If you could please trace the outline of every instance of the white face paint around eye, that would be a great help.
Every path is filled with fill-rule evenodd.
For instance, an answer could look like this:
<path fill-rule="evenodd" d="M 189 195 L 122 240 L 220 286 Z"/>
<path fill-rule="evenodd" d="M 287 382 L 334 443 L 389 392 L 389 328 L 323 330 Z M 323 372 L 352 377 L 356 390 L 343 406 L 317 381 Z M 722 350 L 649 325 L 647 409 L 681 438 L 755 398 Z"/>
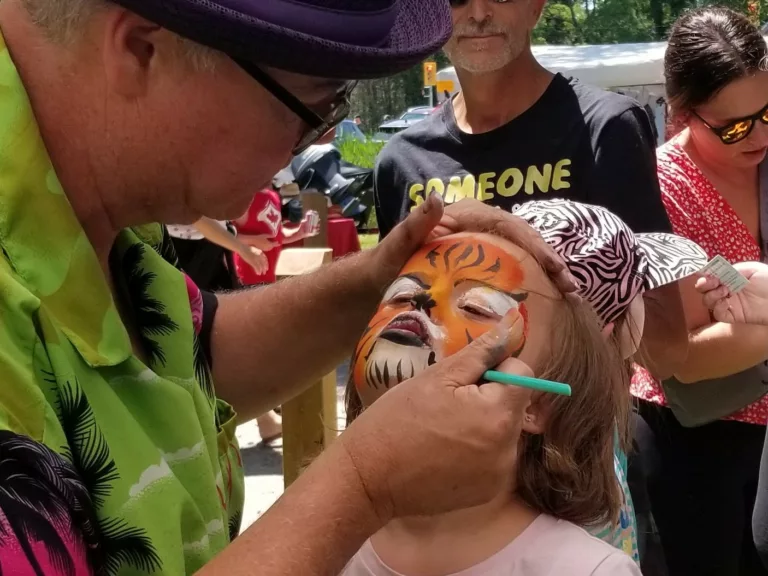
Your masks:
<path fill-rule="evenodd" d="M 424 291 L 424 288 L 417 282 L 413 279 L 408 277 L 400 277 L 392 283 L 385 293 L 383 298 L 383 302 L 389 303 L 397 300 L 401 300 L 405 301 L 409 300 L 418 294 Z"/>
<path fill-rule="evenodd" d="M 469 308 L 485 314 L 491 317 L 504 317 L 510 310 L 519 308 L 518 302 L 510 296 L 500 291 L 487 286 L 477 286 L 470 288 L 459 297 L 456 305 L 460 308 Z"/>

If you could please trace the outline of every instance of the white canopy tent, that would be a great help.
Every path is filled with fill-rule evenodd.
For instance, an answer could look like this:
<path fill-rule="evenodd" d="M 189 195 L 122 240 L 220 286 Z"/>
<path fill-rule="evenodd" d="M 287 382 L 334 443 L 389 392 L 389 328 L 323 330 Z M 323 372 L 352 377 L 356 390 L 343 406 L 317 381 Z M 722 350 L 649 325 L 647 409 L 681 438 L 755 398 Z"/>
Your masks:
<path fill-rule="evenodd" d="M 533 47 L 533 53 L 542 65 L 549 70 L 577 78 L 583 82 L 607 89 L 622 87 L 664 85 L 663 62 L 667 44 L 663 42 L 650 43 L 598 45 L 570 46 L 559 46 L 549 45 Z M 454 82 L 454 89 L 448 91 L 453 92 L 459 89 L 458 79 L 453 66 L 439 71 L 437 77 L 438 82 L 450 81 Z M 443 91 L 438 88 L 441 96 Z"/>
<path fill-rule="evenodd" d="M 663 65 L 666 43 L 646 43 L 644 44 L 625 44 L 578 46 L 536 46 L 533 50 L 536 57 L 543 66 L 552 71 L 575 77 L 583 82 L 604 88 L 610 88 L 616 86 L 634 86 L 663 84 Z"/>
<path fill-rule="evenodd" d="M 547 69 L 577 78 L 583 82 L 607 89 L 619 86 L 663 85 L 663 60 L 667 43 L 654 43 L 574 46 L 534 46 L 533 51 L 538 61 Z M 458 90 L 458 80 L 454 67 L 449 67 L 438 72 L 438 81 L 452 80 L 455 84 L 454 90 Z"/>

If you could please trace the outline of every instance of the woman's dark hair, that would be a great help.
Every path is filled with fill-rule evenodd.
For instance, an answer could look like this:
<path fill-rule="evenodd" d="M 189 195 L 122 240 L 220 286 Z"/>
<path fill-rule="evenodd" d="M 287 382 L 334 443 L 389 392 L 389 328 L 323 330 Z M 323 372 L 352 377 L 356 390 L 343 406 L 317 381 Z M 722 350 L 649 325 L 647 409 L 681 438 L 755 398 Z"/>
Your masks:
<path fill-rule="evenodd" d="M 760 33 L 745 16 L 727 8 L 709 7 L 687 12 L 679 18 L 672 28 L 665 57 L 665 73 L 667 100 L 673 115 L 689 112 L 711 100 L 718 92 L 734 81 L 766 69 L 767 45 Z"/>

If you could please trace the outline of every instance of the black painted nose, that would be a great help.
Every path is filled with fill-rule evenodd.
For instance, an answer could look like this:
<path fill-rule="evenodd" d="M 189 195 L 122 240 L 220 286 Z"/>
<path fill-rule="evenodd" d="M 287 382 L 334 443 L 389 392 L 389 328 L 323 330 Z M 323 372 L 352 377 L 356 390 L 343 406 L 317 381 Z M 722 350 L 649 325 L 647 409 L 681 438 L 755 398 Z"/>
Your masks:
<path fill-rule="evenodd" d="M 422 293 L 415 296 L 411 301 L 411 303 L 416 310 L 423 311 L 429 316 L 432 308 L 436 307 L 436 302 L 432 299 L 430 293 Z"/>

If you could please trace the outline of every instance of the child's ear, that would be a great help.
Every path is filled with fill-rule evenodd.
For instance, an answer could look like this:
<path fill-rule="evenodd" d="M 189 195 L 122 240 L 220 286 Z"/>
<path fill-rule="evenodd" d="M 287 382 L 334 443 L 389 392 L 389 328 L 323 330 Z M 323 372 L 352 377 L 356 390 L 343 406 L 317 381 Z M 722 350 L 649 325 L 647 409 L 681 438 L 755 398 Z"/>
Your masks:
<path fill-rule="evenodd" d="M 523 423 L 522 427 L 523 431 L 533 435 L 543 434 L 546 429 L 549 419 L 551 411 L 551 405 L 547 400 L 545 393 L 538 393 L 533 396 L 531 402 L 527 407 L 524 414 Z"/>
<path fill-rule="evenodd" d="M 625 314 L 626 318 L 619 336 L 621 354 L 624 359 L 628 359 L 638 351 L 644 328 L 645 322 L 645 306 L 642 294 L 640 294 L 631 302 Z"/>
<path fill-rule="evenodd" d="M 629 323 L 625 322 L 622 326 L 621 330 L 616 335 L 620 353 L 623 359 L 626 359 L 633 355 L 637 350 L 638 346 L 632 337 Z M 605 340 L 611 338 L 615 331 L 615 323 L 608 323 L 602 330 L 602 335 Z"/>
<path fill-rule="evenodd" d="M 611 322 L 611 323 L 606 324 L 601 333 L 602 333 L 603 338 L 607 340 L 613 333 L 615 327 L 615 323 Z"/>
<path fill-rule="evenodd" d="M 631 329 L 630 325 L 625 324 L 621 332 L 619 340 L 620 353 L 623 359 L 628 359 L 638 351 L 639 347 L 640 337 L 637 337 Z"/>
<path fill-rule="evenodd" d="M 644 301 L 642 295 L 638 295 L 629 305 L 625 313 L 625 320 L 622 324 L 620 332 L 616 334 L 616 336 L 622 358 L 627 359 L 634 355 L 638 350 L 644 327 L 645 319 L 645 310 Z M 609 323 L 602 329 L 602 334 L 605 339 L 610 338 L 615 331 L 615 323 Z"/>

